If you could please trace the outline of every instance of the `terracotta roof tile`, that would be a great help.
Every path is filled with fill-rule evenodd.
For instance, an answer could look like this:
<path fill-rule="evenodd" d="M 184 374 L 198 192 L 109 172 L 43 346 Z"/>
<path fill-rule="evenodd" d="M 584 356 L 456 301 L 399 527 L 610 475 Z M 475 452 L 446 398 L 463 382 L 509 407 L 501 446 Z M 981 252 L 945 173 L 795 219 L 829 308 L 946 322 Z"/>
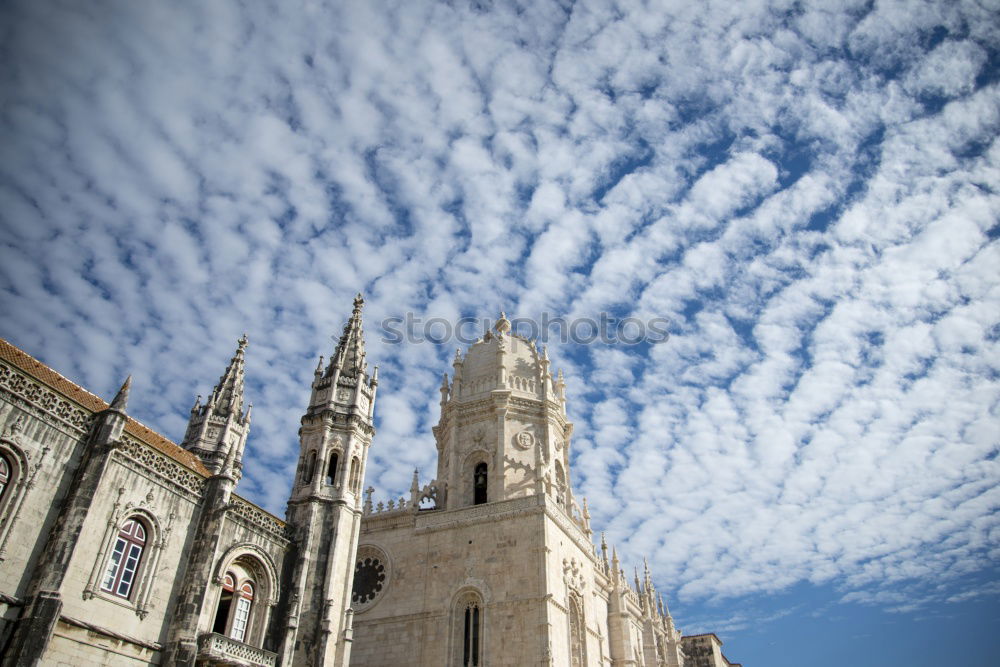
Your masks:
<path fill-rule="evenodd" d="M 91 393 L 0 337 L 0 358 L 10 363 L 30 376 L 94 413 L 99 412 L 107 408 L 109 404 L 99 397 Z M 130 416 L 124 431 L 203 476 L 208 477 L 210 473 L 196 455 L 182 448 L 167 438 L 147 427 Z"/>

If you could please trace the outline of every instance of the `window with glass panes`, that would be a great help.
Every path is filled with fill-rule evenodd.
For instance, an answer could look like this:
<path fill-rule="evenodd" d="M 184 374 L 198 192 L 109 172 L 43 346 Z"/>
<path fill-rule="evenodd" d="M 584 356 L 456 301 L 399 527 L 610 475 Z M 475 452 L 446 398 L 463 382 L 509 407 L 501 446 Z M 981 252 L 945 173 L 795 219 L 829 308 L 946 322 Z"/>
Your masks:
<path fill-rule="evenodd" d="M 254 589 L 252 583 L 248 581 L 242 584 L 240 591 L 240 595 L 237 599 L 231 628 L 230 637 L 238 641 L 243 641 L 246 635 L 254 593 Z"/>
<path fill-rule="evenodd" d="M 146 541 L 146 530 L 142 523 L 135 519 L 129 519 L 123 525 L 118 535 L 113 549 L 109 557 L 104 577 L 101 584 L 101 589 L 123 598 L 129 598 L 132 590 Z"/>

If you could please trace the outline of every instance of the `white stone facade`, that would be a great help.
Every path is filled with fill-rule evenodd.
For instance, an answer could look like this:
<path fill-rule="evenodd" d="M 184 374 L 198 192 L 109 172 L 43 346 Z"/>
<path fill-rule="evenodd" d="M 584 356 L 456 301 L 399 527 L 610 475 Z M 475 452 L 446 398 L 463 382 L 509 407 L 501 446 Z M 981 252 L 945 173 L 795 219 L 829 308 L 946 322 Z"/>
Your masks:
<path fill-rule="evenodd" d="M 422 483 L 416 473 L 408 498 L 375 504 L 363 480 L 369 448 L 378 445 L 373 433 L 378 369 L 369 374 L 365 357 L 360 295 L 329 364 L 319 361 L 300 434 L 300 456 L 284 522 L 235 494 L 251 419 L 243 397 L 244 337 L 206 403 L 196 400 L 180 446 L 128 418 L 129 381 L 109 405 L 4 341 L 0 341 L 0 637 L 4 665 L 156 664 L 517 666 L 539 665 L 684 666 L 681 636 L 646 572 L 629 583 L 613 550 L 595 548 L 585 502 L 577 503 L 571 481 L 572 432 L 561 375 L 553 375 L 545 351 L 511 332 L 505 316 L 455 363 L 441 385 L 441 418 L 434 430 L 438 454 L 437 478 Z"/>

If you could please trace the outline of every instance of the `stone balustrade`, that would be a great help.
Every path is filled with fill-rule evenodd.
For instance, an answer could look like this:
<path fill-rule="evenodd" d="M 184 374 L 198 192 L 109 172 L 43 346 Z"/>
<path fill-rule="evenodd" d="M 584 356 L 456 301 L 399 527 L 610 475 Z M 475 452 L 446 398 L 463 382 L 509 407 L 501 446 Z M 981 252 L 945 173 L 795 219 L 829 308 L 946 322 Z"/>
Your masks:
<path fill-rule="evenodd" d="M 246 665 L 256 667 L 275 667 L 277 655 L 273 653 L 235 640 L 217 633 L 205 633 L 199 637 L 198 646 L 198 663 L 229 665 Z"/>

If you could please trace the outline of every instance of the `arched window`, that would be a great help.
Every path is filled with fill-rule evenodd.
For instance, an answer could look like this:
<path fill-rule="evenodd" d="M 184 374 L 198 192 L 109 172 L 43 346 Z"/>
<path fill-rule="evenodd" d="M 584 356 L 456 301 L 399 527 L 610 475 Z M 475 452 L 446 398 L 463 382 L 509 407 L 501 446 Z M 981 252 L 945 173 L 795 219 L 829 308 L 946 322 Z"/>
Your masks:
<path fill-rule="evenodd" d="M 579 600 L 575 596 L 571 596 L 569 602 L 570 644 L 571 667 L 583 667 L 586 663 L 585 657 L 584 634 L 584 625 L 582 611 Z"/>
<path fill-rule="evenodd" d="M 125 522 L 119 532 L 113 549 L 109 557 L 101 585 L 101 589 L 123 598 L 129 598 L 146 543 L 146 528 L 139 520 L 132 518 Z"/>
<path fill-rule="evenodd" d="M 313 477 L 316 461 L 316 451 L 314 450 L 309 453 L 303 475 L 303 482 L 307 484 L 311 482 Z"/>
<path fill-rule="evenodd" d="M 458 599 L 455 610 L 455 662 L 459 662 L 462 667 L 478 667 L 485 664 L 484 647 L 484 614 L 482 598 L 476 592 L 468 591 Z"/>
<path fill-rule="evenodd" d="M 334 485 L 336 481 L 336 477 L 339 458 L 337 452 L 331 452 L 327 469 L 326 480 L 325 479 L 327 485 Z"/>
<path fill-rule="evenodd" d="M 10 485 L 12 467 L 6 457 L 7 456 L 0 455 L 0 502 L 2 502 L 8 486 Z"/>
<path fill-rule="evenodd" d="M 360 488 L 360 462 L 358 458 L 354 457 L 351 462 L 350 473 L 350 480 L 349 484 L 351 492 L 357 493 Z"/>
<path fill-rule="evenodd" d="M 235 590 L 236 578 L 232 572 L 227 572 L 224 577 L 222 586 L 222 590 L 219 601 L 213 627 L 213 632 L 220 634 L 226 634 Z"/>
<path fill-rule="evenodd" d="M 240 588 L 239 596 L 236 601 L 236 606 L 230 636 L 237 641 L 243 641 L 245 636 L 250 616 L 254 593 L 254 588 L 253 583 L 249 581 L 244 581 Z"/>
<path fill-rule="evenodd" d="M 565 500 L 565 485 L 566 487 L 565 477 L 561 463 L 557 460 L 555 464 L 556 492 L 556 499 L 559 504 L 564 504 Z"/>
<path fill-rule="evenodd" d="M 473 482 L 473 504 L 483 504 L 487 502 L 488 465 L 484 462 L 480 462 L 474 467 Z"/>
<path fill-rule="evenodd" d="M 246 642 L 249 627 L 251 623 L 256 585 L 254 581 L 247 577 L 248 573 L 240 565 L 234 564 L 234 570 L 227 571 L 223 579 L 222 586 L 213 626 L 213 632 L 225 635 L 237 641 Z"/>

